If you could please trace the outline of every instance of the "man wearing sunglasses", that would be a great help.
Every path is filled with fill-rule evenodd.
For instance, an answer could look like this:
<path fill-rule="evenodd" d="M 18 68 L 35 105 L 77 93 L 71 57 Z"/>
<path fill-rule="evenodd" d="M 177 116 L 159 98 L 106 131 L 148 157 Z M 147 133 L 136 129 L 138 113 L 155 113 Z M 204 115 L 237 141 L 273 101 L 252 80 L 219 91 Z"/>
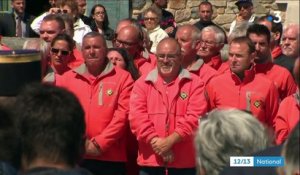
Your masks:
<path fill-rule="evenodd" d="M 239 11 L 237 15 L 235 20 L 231 23 L 230 28 L 229 35 L 230 35 L 237 25 L 240 23 L 247 21 L 250 23 L 253 23 L 255 20 L 255 15 L 253 13 L 253 5 L 252 0 L 238 0 L 235 4 L 238 8 Z"/>

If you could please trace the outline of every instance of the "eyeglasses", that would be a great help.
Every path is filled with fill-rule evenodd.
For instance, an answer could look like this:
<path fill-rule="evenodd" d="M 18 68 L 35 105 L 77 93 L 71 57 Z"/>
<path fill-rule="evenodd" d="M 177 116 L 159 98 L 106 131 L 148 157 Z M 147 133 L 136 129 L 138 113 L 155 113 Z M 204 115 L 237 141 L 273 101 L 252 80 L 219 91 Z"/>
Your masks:
<path fill-rule="evenodd" d="M 156 54 L 158 60 L 162 61 L 163 60 L 166 58 L 169 60 L 175 60 L 178 56 L 180 54 Z"/>
<path fill-rule="evenodd" d="M 147 20 L 153 21 L 157 19 L 157 17 L 144 17 L 144 21 L 149 21 Z"/>
<path fill-rule="evenodd" d="M 105 12 L 103 11 L 99 11 L 101 12 L 96 12 L 93 14 L 97 16 L 104 15 L 105 15 Z"/>
<path fill-rule="evenodd" d="M 54 48 L 51 48 L 51 52 L 55 54 L 58 54 L 60 51 L 61 55 L 66 56 L 70 54 L 70 51 L 62 50 Z"/>
<path fill-rule="evenodd" d="M 130 47 L 135 45 L 139 42 L 129 42 L 123 41 L 116 39 L 115 38 L 115 42 L 117 46 L 121 46 L 122 43 L 123 47 L 127 47 L 125 48 Z"/>
<path fill-rule="evenodd" d="M 63 10 L 59 9 L 58 8 L 57 13 L 62 13 L 67 14 L 68 12 L 68 10 L 61 9 Z"/>
<path fill-rule="evenodd" d="M 206 41 L 200 40 L 200 44 L 203 45 L 210 46 L 210 47 L 215 45 L 216 43 L 217 45 L 217 42 L 211 41 Z"/>

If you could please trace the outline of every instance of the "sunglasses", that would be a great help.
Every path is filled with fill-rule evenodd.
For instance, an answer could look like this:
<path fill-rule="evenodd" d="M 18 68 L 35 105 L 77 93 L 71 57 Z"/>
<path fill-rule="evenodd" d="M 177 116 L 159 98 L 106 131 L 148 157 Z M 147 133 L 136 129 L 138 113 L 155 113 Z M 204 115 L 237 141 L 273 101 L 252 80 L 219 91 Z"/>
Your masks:
<path fill-rule="evenodd" d="M 58 54 L 60 51 L 61 55 L 65 56 L 69 55 L 70 51 L 67 51 L 54 48 L 51 48 L 51 52 L 55 54 Z"/>
<path fill-rule="evenodd" d="M 157 19 L 157 17 L 145 17 L 144 20 L 147 21 L 153 21 Z"/>
<path fill-rule="evenodd" d="M 68 10 L 63 10 L 59 9 L 58 8 L 57 13 L 61 13 L 66 14 L 68 13 Z"/>

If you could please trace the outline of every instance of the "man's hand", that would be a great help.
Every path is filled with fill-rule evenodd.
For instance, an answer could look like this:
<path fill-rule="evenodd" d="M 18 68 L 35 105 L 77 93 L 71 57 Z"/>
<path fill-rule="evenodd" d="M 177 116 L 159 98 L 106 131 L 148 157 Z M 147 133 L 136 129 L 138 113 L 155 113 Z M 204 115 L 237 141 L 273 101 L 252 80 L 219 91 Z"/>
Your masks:
<path fill-rule="evenodd" d="M 101 155 L 101 150 L 99 146 L 100 145 L 95 145 L 95 143 L 93 143 L 93 141 L 87 139 L 85 143 L 86 154 L 93 156 L 97 156 Z"/>
<path fill-rule="evenodd" d="M 152 148 L 155 153 L 161 156 L 165 154 L 169 151 L 170 151 L 174 144 L 175 144 L 181 141 L 181 138 L 179 134 L 175 132 L 165 138 L 154 137 L 150 142 Z"/>
<path fill-rule="evenodd" d="M 50 14 L 56 14 L 61 12 L 60 8 L 54 7 L 52 8 L 50 8 L 48 12 Z"/>
<path fill-rule="evenodd" d="M 166 152 L 170 150 L 173 145 L 168 138 L 160 138 L 156 137 L 151 140 L 151 144 L 153 151 L 157 154 L 163 156 L 161 155 L 166 154 Z"/>

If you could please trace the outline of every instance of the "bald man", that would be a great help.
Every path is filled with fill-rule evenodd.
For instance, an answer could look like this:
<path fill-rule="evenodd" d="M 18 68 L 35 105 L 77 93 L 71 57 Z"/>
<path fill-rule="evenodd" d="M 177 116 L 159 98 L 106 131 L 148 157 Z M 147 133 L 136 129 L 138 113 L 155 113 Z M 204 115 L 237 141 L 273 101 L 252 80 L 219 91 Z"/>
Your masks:
<path fill-rule="evenodd" d="M 122 28 L 120 30 L 117 35 L 114 42 L 115 46 L 116 47 L 121 48 L 125 48 L 130 56 L 133 58 L 135 65 L 138 69 L 141 75 L 148 73 L 153 67 L 151 64 L 151 59 L 146 59 L 142 54 L 144 50 L 143 45 L 143 35 L 140 31 L 138 27 L 135 25 L 130 25 Z"/>

